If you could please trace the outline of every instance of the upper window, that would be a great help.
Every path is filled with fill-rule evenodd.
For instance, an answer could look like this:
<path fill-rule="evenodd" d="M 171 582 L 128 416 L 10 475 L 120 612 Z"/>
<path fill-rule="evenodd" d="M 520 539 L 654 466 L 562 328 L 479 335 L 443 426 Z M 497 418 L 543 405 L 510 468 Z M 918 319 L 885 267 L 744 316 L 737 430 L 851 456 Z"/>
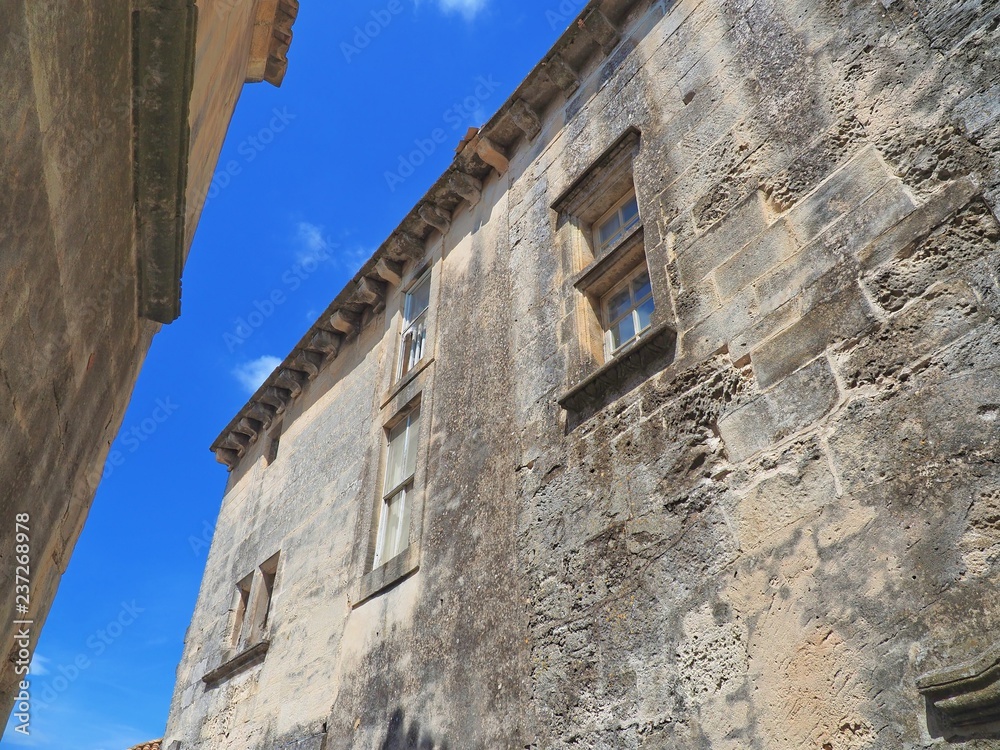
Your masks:
<path fill-rule="evenodd" d="M 427 335 L 427 322 L 430 292 L 430 273 L 426 272 L 405 295 L 403 314 L 403 326 L 397 379 L 401 378 L 409 372 L 424 358 Z"/>
<path fill-rule="evenodd" d="M 248 575 L 237 584 L 234 614 L 230 645 L 238 654 L 257 644 L 265 638 L 271 613 L 271 606 L 277 570 L 279 555 L 275 554 L 255 571 Z"/>
<path fill-rule="evenodd" d="M 377 568 L 406 549 L 409 544 L 412 494 L 420 432 L 419 411 L 418 407 L 409 413 L 388 431 L 387 440 L 386 465 L 373 568 Z"/>
<path fill-rule="evenodd" d="M 633 190 L 623 198 L 596 223 L 595 242 L 597 249 L 597 255 L 601 256 L 619 244 L 640 222 L 637 200 Z"/>
<path fill-rule="evenodd" d="M 610 359 L 619 351 L 650 329 L 654 304 L 650 279 L 645 261 L 624 280 L 612 289 L 602 300 L 606 341 L 605 346 L 606 358 Z"/>

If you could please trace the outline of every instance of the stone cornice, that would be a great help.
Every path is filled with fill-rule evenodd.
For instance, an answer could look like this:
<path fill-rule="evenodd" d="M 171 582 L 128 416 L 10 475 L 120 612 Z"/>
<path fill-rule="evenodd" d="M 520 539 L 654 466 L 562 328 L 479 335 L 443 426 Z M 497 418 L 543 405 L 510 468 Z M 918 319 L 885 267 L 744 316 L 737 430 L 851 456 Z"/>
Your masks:
<path fill-rule="evenodd" d="M 280 87 L 289 63 L 286 56 L 292 40 L 292 27 L 297 17 L 299 9 L 299 0 L 257 0 L 256 14 L 247 73 L 246 82 L 253 83 L 265 81 Z"/>
<path fill-rule="evenodd" d="M 923 675 L 917 681 L 917 689 L 952 727 L 969 727 L 1000 722 L 1000 644 L 972 660 Z"/>
<path fill-rule="evenodd" d="M 398 284 L 398 266 L 406 261 L 422 258 L 431 232 L 448 232 L 452 214 L 463 202 L 478 203 L 482 186 L 493 172 L 504 175 L 517 148 L 535 139 L 542 131 L 548 110 L 554 105 L 563 105 L 573 96 L 590 96 L 593 92 L 578 92 L 584 81 L 619 44 L 635 14 L 660 4 L 654 0 L 590 0 L 548 53 L 484 126 L 463 140 L 451 165 L 338 295 L 281 364 L 211 445 L 219 461 L 232 470 L 268 426 L 272 418 L 286 410 L 316 373 L 336 357 L 342 344 L 356 336 L 367 315 L 382 308 L 386 286 Z M 307 351 L 320 355 L 308 368 L 302 360 Z M 267 411 L 273 412 L 268 419 L 253 418 Z"/>
<path fill-rule="evenodd" d="M 185 219 L 185 197 L 190 137 L 188 114 L 194 71 L 197 8 L 192 0 L 174 0 L 167 2 L 135 0 L 133 7 L 133 144 L 139 316 L 161 323 L 169 323 L 178 317 L 180 310 L 180 281 L 184 255 Z"/>

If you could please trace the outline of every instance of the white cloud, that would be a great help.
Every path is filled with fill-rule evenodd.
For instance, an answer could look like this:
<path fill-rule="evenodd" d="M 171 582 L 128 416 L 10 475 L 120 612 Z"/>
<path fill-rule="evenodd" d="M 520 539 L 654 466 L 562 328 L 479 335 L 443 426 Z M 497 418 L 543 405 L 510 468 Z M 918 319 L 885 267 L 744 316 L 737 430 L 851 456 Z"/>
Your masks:
<path fill-rule="evenodd" d="M 257 359 L 242 364 L 232 370 L 232 374 L 249 393 L 254 393 L 272 372 L 281 364 L 282 360 L 277 357 L 269 355 L 265 355 Z"/>
<path fill-rule="evenodd" d="M 48 675 L 49 673 L 47 666 L 50 662 L 49 659 L 36 652 L 33 654 L 29 669 L 30 676 L 37 677 Z"/>
<path fill-rule="evenodd" d="M 317 263 L 328 260 L 330 256 L 329 251 L 333 246 L 324 235 L 323 227 L 304 221 L 297 224 L 297 239 L 300 245 L 300 249 L 297 257 L 300 263 L 312 262 Z"/>
<path fill-rule="evenodd" d="M 441 10 L 446 13 L 455 12 L 459 13 L 467 20 L 471 20 L 481 11 L 486 7 L 488 0 L 436 0 Z"/>

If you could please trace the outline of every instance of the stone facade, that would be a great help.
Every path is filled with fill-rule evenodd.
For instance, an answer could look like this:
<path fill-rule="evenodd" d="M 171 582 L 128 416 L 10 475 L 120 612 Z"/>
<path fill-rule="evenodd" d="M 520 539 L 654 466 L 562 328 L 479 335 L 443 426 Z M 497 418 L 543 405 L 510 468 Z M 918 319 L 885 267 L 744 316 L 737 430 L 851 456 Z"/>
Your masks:
<path fill-rule="evenodd" d="M 85 518 L 154 332 L 179 314 L 180 276 L 236 100 L 255 60 L 253 40 L 269 9 L 273 45 L 260 45 L 265 80 L 278 84 L 297 1 L 208 0 L 107 3 L 93 0 L 6 0 L 2 3 L 0 117 L 6 132 L 0 148 L 0 382 L 0 558 L 3 562 L 2 612 L 3 668 L 0 672 L 0 705 L 7 715 L 25 666 L 10 615 L 15 612 L 15 517 L 30 515 L 30 618 L 34 645 Z"/>
<path fill-rule="evenodd" d="M 593 0 L 501 110 L 465 142 L 455 161 L 212 446 L 231 474 L 181 664 L 164 744 L 172 749 L 511 748 L 914 749 L 955 740 L 972 749 L 998 746 L 1000 613 L 992 595 L 1000 578 L 1000 468 L 997 464 L 1000 344 L 996 198 L 1000 197 L 1000 4 L 775 0 Z M 642 299 L 646 268 L 655 305 L 645 335 L 615 351 L 604 346 L 616 289 Z M 606 249 L 598 230 L 615 216 L 627 224 L 632 189 L 641 221 Z M 429 307 L 421 319 L 416 301 L 429 268 Z"/>

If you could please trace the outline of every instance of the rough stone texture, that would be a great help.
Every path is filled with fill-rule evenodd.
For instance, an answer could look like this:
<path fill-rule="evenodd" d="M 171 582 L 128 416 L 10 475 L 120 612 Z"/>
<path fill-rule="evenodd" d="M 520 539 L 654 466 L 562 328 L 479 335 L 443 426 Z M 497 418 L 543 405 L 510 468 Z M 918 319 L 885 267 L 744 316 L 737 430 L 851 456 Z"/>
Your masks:
<path fill-rule="evenodd" d="M 1 4 L 0 59 L 4 72 L 0 96 L 0 119 L 6 134 L 0 146 L 0 386 L 0 549 L 3 668 L 0 672 L 0 704 L 6 718 L 19 679 L 13 663 L 14 562 L 14 517 L 23 512 L 31 515 L 31 611 L 36 641 L 96 490 L 108 450 L 120 424 L 145 353 L 158 326 L 137 316 L 136 221 L 143 218 L 136 204 L 133 153 L 133 106 L 143 107 L 142 87 L 153 85 L 162 71 L 140 71 L 135 82 L 131 65 L 132 4 L 89 1 L 6 0 Z M 185 249 L 189 248 L 202 203 L 245 73 L 252 3 L 201 0 L 191 120 L 189 197 Z"/>
<path fill-rule="evenodd" d="M 578 75 L 579 85 L 519 92 L 543 117 L 531 141 L 489 134 L 506 148 L 510 169 L 486 178 L 478 205 L 456 205 L 446 234 L 432 233 L 426 246 L 433 276 L 428 364 L 395 396 L 392 385 L 402 292 L 390 283 L 385 303 L 284 413 L 279 457 L 267 466 L 267 439 L 256 439 L 235 462 L 179 673 L 166 736 L 186 748 L 413 748 L 847 750 L 931 748 L 946 736 L 916 688 L 919 674 L 974 660 L 995 644 L 1000 620 L 993 593 L 1000 579 L 1000 477 L 996 449 L 1000 394 L 1000 298 L 995 201 L 1000 185 L 1000 127 L 991 98 L 1000 77 L 1000 9 L 993 3 L 681 0 L 653 3 L 589 2 L 617 27 L 623 41 L 610 55 L 568 33 L 545 66 Z M 557 216 L 550 206 L 631 126 L 642 132 L 634 176 L 658 318 L 678 329 L 674 361 L 582 415 L 562 411 L 557 402 L 576 383 L 590 323 L 573 281 L 590 263 L 577 219 Z M 362 602 L 354 594 L 372 562 L 373 517 L 379 501 L 384 427 L 418 393 L 423 427 L 411 552 L 420 568 Z M 280 550 L 266 659 L 214 688 L 201 681 L 223 658 L 236 582 Z M 980 726 L 962 747 L 996 748 L 1000 732 Z M 413 259 L 403 267 L 403 286 L 418 268 Z"/>

